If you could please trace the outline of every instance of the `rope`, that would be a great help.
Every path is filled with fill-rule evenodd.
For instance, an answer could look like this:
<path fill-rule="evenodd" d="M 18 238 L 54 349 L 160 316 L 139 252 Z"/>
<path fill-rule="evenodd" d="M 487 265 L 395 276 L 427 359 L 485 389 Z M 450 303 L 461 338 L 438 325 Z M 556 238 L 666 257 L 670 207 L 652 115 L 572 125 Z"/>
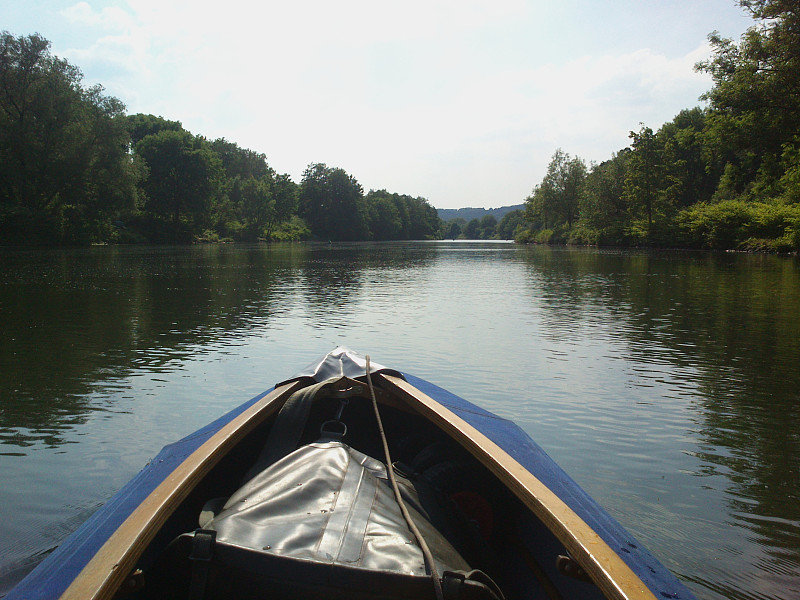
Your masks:
<path fill-rule="evenodd" d="M 370 373 L 370 357 L 366 355 L 366 373 L 368 385 L 384 451 L 387 468 L 387 473 L 399 507 L 410 529 L 416 538 L 421 550 L 434 585 L 435 592 L 437 600 L 444 600 L 442 586 L 434 560 L 433 556 L 427 544 L 412 518 L 403 500 L 396 480 L 386 437 L 381 419 Z"/>

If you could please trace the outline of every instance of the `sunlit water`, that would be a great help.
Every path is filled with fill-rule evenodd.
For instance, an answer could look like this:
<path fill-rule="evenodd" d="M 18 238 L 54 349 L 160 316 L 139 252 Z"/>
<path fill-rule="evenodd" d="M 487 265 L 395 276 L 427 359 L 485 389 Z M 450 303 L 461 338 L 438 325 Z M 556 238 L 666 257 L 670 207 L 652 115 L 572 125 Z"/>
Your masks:
<path fill-rule="evenodd" d="M 341 344 L 370 355 L 375 361 L 418 375 L 518 423 L 600 502 L 703 599 L 800 598 L 800 264 L 796 258 L 721 254 L 628 252 L 518 247 L 512 244 L 441 242 L 369 245 L 210 246 L 181 248 L 93 248 L 82 251 L 0 251 L 0 593 L 71 532 L 166 444 L 189 433 Z"/>

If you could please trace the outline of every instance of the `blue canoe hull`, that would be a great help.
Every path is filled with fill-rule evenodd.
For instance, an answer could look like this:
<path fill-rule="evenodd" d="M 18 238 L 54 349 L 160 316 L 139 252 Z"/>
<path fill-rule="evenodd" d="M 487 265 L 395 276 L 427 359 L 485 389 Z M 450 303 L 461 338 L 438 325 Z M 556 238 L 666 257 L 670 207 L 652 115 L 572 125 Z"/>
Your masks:
<path fill-rule="evenodd" d="M 402 377 L 413 386 L 465 421 L 492 441 L 553 492 L 602 538 L 652 593 L 657 599 L 692 600 L 694 595 L 575 482 L 518 426 L 483 409 L 433 384 L 403 372 Z M 165 447 L 127 484 L 10 592 L 8 600 L 28 600 L 51 599 L 60 597 L 115 531 L 170 474 L 209 439 L 269 393 L 264 392 L 187 437 Z"/>

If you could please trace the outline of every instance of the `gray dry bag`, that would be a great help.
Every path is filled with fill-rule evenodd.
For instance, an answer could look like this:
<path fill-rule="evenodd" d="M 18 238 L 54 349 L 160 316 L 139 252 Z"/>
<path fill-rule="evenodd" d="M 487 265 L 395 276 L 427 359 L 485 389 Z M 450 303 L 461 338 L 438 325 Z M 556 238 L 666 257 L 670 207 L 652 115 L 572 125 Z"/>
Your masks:
<path fill-rule="evenodd" d="M 168 595 L 193 600 L 217 598 L 287 598 L 366 599 L 435 598 L 433 582 L 426 571 L 423 555 L 399 508 L 382 462 L 363 454 L 338 441 L 323 441 L 301 447 L 254 476 L 229 498 L 219 511 L 203 512 L 201 529 L 181 536 L 172 544 L 171 554 L 189 558 L 182 561 L 187 577 L 170 577 L 171 581 L 190 579 L 189 589 L 168 589 Z M 493 584 L 479 572 L 470 572 L 470 567 L 429 520 L 411 481 L 396 477 L 406 506 L 434 556 L 447 599 L 497 599 Z"/>

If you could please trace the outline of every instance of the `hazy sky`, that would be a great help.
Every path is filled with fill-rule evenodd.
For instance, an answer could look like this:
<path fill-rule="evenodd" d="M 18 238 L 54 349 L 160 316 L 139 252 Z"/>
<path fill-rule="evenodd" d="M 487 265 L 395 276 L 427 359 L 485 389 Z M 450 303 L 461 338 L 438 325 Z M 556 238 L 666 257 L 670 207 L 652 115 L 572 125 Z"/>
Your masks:
<path fill-rule="evenodd" d="M 181 1 L 163 0 L 7 0 L 0 5 L 0 28 L 19 36 L 37 32 L 51 41 L 53 53 L 81 68 L 87 84 L 99 83 L 126 104 L 129 113 L 150 113 L 181 122 L 191 132 L 213 138 L 224 137 L 244 147 L 265 153 L 271 166 L 299 181 L 306 166 L 314 161 L 345 169 L 366 188 L 426 197 L 436 208 L 491 207 L 521 203 L 542 177 L 556 148 L 598 163 L 629 144 L 628 133 L 644 123 L 656 129 L 683 109 L 701 104 L 697 97 L 712 86 L 708 76 L 693 72 L 693 64 L 709 55 L 707 36 L 713 29 L 736 40 L 753 22 L 733 0 L 405 0 L 397 3 L 384 0 Z"/>

